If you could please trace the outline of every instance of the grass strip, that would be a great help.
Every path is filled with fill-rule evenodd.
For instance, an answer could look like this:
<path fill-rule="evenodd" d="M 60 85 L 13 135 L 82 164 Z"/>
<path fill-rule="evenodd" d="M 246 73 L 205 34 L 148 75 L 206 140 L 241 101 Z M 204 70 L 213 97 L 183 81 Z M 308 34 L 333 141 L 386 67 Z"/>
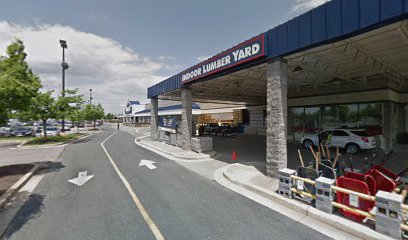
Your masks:
<path fill-rule="evenodd" d="M 76 139 L 82 136 L 84 136 L 84 134 L 71 134 L 67 135 L 55 136 L 50 136 L 46 139 L 43 137 L 39 137 L 28 141 L 24 144 L 25 146 L 34 145 L 42 145 L 51 144 L 62 143 L 71 140 Z"/>

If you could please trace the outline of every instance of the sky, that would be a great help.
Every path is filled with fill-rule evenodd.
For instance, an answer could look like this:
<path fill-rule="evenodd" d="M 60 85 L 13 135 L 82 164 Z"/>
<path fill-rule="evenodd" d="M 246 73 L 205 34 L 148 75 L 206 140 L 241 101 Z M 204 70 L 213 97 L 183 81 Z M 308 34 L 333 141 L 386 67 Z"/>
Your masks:
<path fill-rule="evenodd" d="M 58 39 L 67 40 L 66 61 L 71 66 L 66 72 L 66 88 L 77 89 L 87 100 L 89 96 L 89 88 L 93 89 L 94 103 L 101 103 L 107 112 L 119 113 L 128 100 L 138 100 L 144 103 L 150 102 L 146 97 L 148 87 L 192 66 L 201 61 L 280 24 L 327 1 L 325 0 L 208 0 L 204 1 L 184 0 L 65 0 L 2 0 L 0 11 L 0 55 L 5 55 L 6 46 L 17 38 L 22 40 L 26 46 L 27 60 L 34 72 L 39 75 L 43 85 L 43 90 L 54 90 L 57 95 L 61 89 L 61 62 L 62 52 Z"/>

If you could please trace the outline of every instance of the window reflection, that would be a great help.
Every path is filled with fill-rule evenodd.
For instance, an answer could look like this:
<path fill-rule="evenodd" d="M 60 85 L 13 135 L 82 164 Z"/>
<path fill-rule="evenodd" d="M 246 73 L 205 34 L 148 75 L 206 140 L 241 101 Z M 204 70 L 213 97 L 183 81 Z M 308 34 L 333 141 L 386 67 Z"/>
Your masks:
<path fill-rule="evenodd" d="M 289 134 L 294 136 L 297 139 L 306 133 L 314 133 L 321 130 L 333 128 L 366 129 L 369 134 L 373 136 L 382 134 L 382 103 L 369 103 L 367 104 L 330 105 L 332 106 L 290 108 L 288 112 L 288 130 Z"/>
<path fill-rule="evenodd" d="M 320 116 L 320 111 L 319 107 L 312 107 L 308 108 L 305 108 L 305 132 L 308 133 L 314 133 L 320 130 L 319 122 Z"/>
<path fill-rule="evenodd" d="M 367 129 L 367 132 L 371 135 L 378 135 L 382 134 L 382 104 L 378 104 L 372 103 L 374 104 L 360 104 L 359 107 L 359 127 L 362 128 Z"/>
<path fill-rule="evenodd" d="M 339 119 L 339 110 L 337 106 L 325 106 L 327 107 L 322 107 L 320 108 L 321 112 L 321 127 L 322 129 L 339 128 L 341 124 L 340 120 Z"/>
<path fill-rule="evenodd" d="M 350 105 L 339 105 L 338 108 L 338 118 L 341 123 L 341 128 L 357 128 L 359 127 L 358 104 L 352 104 Z"/>

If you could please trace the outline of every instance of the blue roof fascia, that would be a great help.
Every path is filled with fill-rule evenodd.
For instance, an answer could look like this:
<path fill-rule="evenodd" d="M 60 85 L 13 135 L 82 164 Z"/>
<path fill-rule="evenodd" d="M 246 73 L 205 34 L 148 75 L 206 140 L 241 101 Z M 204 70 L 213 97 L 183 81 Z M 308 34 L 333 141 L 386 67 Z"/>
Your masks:
<path fill-rule="evenodd" d="M 338 41 L 358 35 L 404 19 L 408 19 L 408 0 L 332 0 L 290 20 L 265 32 L 266 46 L 265 45 L 267 59 L 286 56 L 298 52 L 313 48 L 320 45 Z M 176 90 L 181 89 L 181 74 L 179 73 L 167 79 L 148 88 L 147 95 L 148 98 L 155 98 L 162 94 Z M 202 81 L 243 68 L 246 66 L 241 66 L 225 72 L 211 76 L 206 77 Z M 256 62 L 258 64 L 266 61 L 265 60 Z M 248 67 L 255 63 L 248 63 Z"/>
<path fill-rule="evenodd" d="M 159 113 L 160 111 L 164 111 L 177 110 L 182 109 L 182 105 L 181 104 L 179 105 L 175 105 L 163 107 L 158 108 Z M 192 103 L 192 109 L 200 109 L 200 106 L 198 104 L 194 103 Z M 141 113 L 145 113 L 150 112 L 150 109 L 146 109 L 135 113 L 136 114 Z"/>
<path fill-rule="evenodd" d="M 286 22 L 266 32 L 268 41 L 268 58 L 273 58 L 286 56 L 294 53 L 303 51 L 321 45 L 346 39 L 381 27 L 408 18 L 408 0 L 332 0 Z"/>

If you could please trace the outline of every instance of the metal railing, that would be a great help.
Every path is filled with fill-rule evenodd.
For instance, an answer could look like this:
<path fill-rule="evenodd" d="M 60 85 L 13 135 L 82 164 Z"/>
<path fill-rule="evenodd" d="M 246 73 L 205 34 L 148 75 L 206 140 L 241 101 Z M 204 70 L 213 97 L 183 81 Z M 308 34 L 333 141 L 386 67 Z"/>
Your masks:
<path fill-rule="evenodd" d="M 376 221 L 376 213 L 372 213 L 368 212 L 355 208 L 333 201 L 332 202 L 332 206 L 343 210 L 349 212 L 362 216 L 373 221 Z M 343 188 L 336 186 L 331 186 L 331 189 L 336 192 L 340 192 L 345 194 L 354 195 L 362 199 L 370 201 L 375 202 L 376 200 L 375 196 L 370 195 Z M 291 192 L 303 195 L 311 198 L 316 200 L 316 195 L 304 191 L 294 187 L 290 187 Z M 291 175 L 290 178 L 294 180 L 301 181 L 308 183 L 315 186 L 316 185 L 316 181 L 306 178 L 300 177 L 295 175 Z M 408 225 L 404 223 L 401 223 L 401 230 L 408 232 Z M 406 212 L 408 211 L 408 205 L 402 203 L 402 210 Z M 405 194 L 404 200 L 406 196 Z"/>

